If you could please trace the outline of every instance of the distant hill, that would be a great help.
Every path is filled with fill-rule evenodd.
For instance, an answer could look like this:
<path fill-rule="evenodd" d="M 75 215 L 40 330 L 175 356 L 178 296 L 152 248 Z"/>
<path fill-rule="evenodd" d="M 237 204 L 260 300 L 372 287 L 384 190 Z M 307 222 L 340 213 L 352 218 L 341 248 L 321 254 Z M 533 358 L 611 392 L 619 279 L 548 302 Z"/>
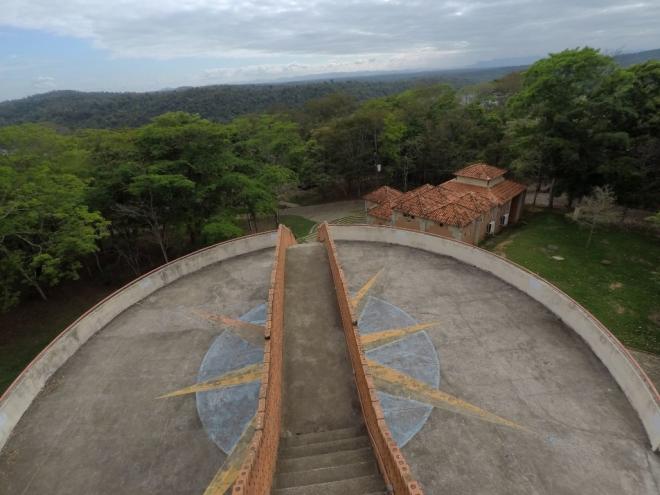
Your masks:
<path fill-rule="evenodd" d="M 360 100 L 391 95 L 421 84 L 446 83 L 458 87 L 496 79 L 514 71 L 523 70 L 524 66 L 472 68 L 418 72 L 398 72 L 374 74 L 342 74 L 318 76 L 321 80 L 310 80 L 264 84 L 222 85 L 180 88 L 141 93 L 131 93 L 56 91 L 0 103 L 0 125 L 7 125 L 30 122 L 50 122 L 67 128 L 111 128 L 140 126 L 156 116 L 169 111 L 184 111 L 198 114 L 211 120 L 227 121 L 241 115 L 281 108 L 297 108 L 312 99 L 336 92 L 344 92 Z M 616 55 L 616 59 L 625 66 L 651 59 L 660 59 L 660 49 L 630 54 Z"/>
<path fill-rule="evenodd" d="M 640 52 L 624 54 L 619 54 L 614 56 L 615 60 L 623 67 L 627 67 L 631 65 L 642 63 L 651 60 L 660 60 L 660 49 L 653 50 L 649 50 Z"/>

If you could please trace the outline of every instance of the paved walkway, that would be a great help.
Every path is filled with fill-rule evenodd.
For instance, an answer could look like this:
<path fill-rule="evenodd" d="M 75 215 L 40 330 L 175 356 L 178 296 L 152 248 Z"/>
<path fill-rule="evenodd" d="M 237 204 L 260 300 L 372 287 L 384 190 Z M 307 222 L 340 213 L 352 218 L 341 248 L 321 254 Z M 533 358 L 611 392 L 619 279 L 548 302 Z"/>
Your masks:
<path fill-rule="evenodd" d="M 283 433 L 273 495 L 332 495 L 385 493 L 384 483 L 379 473 L 362 418 L 326 250 L 322 244 L 315 242 L 290 247 L 287 252 L 285 292 L 285 340 L 283 398 Z"/>
<path fill-rule="evenodd" d="M 359 403 L 353 380 L 352 369 L 349 361 L 326 251 L 321 243 L 310 243 L 292 247 L 287 251 L 285 305 L 285 350 L 283 415 L 285 435 L 293 435 L 356 426 L 362 423 Z"/>

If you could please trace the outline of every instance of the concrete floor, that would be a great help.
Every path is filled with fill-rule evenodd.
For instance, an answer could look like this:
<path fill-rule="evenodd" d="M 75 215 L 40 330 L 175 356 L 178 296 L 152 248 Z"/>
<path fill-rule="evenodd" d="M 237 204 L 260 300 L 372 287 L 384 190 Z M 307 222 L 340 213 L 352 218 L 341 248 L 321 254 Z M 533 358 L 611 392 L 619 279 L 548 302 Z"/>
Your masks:
<path fill-rule="evenodd" d="M 451 259 L 409 248 L 368 243 L 340 243 L 338 250 L 351 291 L 355 292 L 380 270 L 384 269 L 369 293 L 401 309 L 420 322 L 439 321 L 438 325 L 425 330 L 437 352 L 440 364 L 440 390 L 525 427 L 529 432 L 485 422 L 470 416 L 435 407 L 422 429 L 402 448 L 407 460 L 428 493 L 510 495 L 516 494 L 583 495 L 659 494 L 660 490 L 660 457 L 650 451 L 641 423 L 620 389 L 600 362 L 580 339 L 547 310 L 527 296 L 492 276 Z"/>
<path fill-rule="evenodd" d="M 365 243 L 338 243 L 339 255 L 352 291 L 356 291 L 380 270 L 384 270 L 361 303 L 375 297 L 418 322 L 439 321 L 438 325 L 424 330 L 436 359 L 417 360 L 422 364 L 409 370 L 424 378 L 423 362 L 434 367 L 428 376 L 439 371 L 439 381 L 426 379 L 426 384 L 528 429 L 520 430 L 436 406 L 412 430 L 403 451 L 416 476 L 430 494 L 655 495 L 660 494 L 660 457 L 649 450 L 643 427 L 620 389 L 586 345 L 542 306 L 496 278 L 451 259 L 408 248 Z M 89 341 L 58 371 L 24 416 L 0 456 L 0 494 L 202 494 L 226 456 L 210 439 L 199 418 L 194 395 L 156 400 L 157 396 L 195 383 L 203 357 L 224 328 L 194 314 L 194 308 L 237 318 L 266 301 L 273 252 L 269 250 L 228 260 L 170 285 L 119 316 Z M 301 324 L 311 324 L 310 307 L 317 292 L 312 280 L 323 275 L 302 271 L 296 275 L 309 297 L 294 308 Z M 409 357 L 411 345 L 402 347 L 401 361 Z"/>
<path fill-rule="evenodd" d="M 222 327 L 196 315 L 192 310 L 196 308 L 236 318 L 266 301 L 273 251 L 265 250 L 225 261 L 176 282 L 123 313 L 86 343 L 55 375 L 24 416 L 0 454 L 0 494 L 98 495 L 107 494 L 202 494 L 226 456 L 210 439 L 199 419 L 194 395 L 156 400 L 160 395 L 195 383 L 201 362 L 212 342 L 223 331 Z"/>

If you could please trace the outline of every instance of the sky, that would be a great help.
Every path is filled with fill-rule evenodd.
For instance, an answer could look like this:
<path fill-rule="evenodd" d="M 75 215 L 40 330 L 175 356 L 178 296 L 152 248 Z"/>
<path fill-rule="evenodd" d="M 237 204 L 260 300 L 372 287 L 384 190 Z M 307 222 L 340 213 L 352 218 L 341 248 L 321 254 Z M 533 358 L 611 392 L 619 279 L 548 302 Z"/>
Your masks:
<path fill-rule="evenodd" d="M 0 101 L 58 89 L 72 89 L 88 91 L 145 91 L 184 86 L 271 81 L 328 73 L 438 69 L 464 67 L 484 61 L 503 59 L 525 59 L 580 46 L 594 46 L 610 54 L 660 48 L 660 0 L 239 0 L 0 0 Z"/>

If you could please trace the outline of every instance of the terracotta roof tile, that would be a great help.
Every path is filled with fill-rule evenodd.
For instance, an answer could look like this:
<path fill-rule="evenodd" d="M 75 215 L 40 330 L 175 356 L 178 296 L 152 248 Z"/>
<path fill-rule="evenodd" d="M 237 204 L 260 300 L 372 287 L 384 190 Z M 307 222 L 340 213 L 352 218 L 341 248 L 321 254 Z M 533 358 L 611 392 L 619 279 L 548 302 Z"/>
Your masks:
<path fill-rule="evenodd" d="M 381 219 L 390 219 L 393 210 L 417 217 L 425 218 L 439 223 L 454 225 L 461 227 L 467 225 L 484 213 L 495 207 L 505 203 L 525 190 L 526 186 L 512 181 L 506 180 L 490 188 L 462 183 L 453 179 L 435 187 L 427 184 L 405 193 L 401 193 L 394 199 L 384 201 L 377 206 L 369 210 L 368 214 Z M 383 188 L 364 197 L 367 199 Z M 380 194 L 386 197 L 386 192 L 381 191 Z"/>
<path fill-rule="evenodd" d="M 486 180 L 490 180 L 503 175 L 507 172 L 507 170 L 498 168 L 484 163 L 475 163 L 455 172 L 454 175 L 462 177 L 472 178 Z"/>
<path fill-rule="evenodd" d="M 526 190 L 526 186 L 522 184 L 510 180 L 506 180 L 498 184 L 491 189 L 493 194 L 498 197 L 501 205 Z"/>
<path fill-rule="evenodd" d="M 456 202 L 454 202 L 442 206 L 429 214 L 428 219 L 439 223 L 452 225 L 462 227 L 471 223 L 475 219 L 480 216 L 480 213 L 474 210 L 468 208 Z"/>
<path fill-rule="evenodd" d="M 442 184 L 438 187 L 443 187 L 458 193 L 463 192 L 472 192 L 490 201 L 494 205 L 500 205 L 505 203 L 525 190 L 526 186 L 517 182 L 506 180 L 493 187 L 489 188 L 469 184 L 461 183 L 453 179 Z"/>
<path fill-rule="evenodd" d="M 388 220 L 391 218 L 392 208 L 390 204 L 382 204 L 369 209 L 367 212 L 368 215 L 378 218 Z"/>
<path fill-rule="evenodd" d="M 363 199 L 376 203 L 381 204 L 395 200 L 403 194 L 402 192 L 396 189 L 392 188 L 388 186 L 383 186 L 363 196 Z"/>

